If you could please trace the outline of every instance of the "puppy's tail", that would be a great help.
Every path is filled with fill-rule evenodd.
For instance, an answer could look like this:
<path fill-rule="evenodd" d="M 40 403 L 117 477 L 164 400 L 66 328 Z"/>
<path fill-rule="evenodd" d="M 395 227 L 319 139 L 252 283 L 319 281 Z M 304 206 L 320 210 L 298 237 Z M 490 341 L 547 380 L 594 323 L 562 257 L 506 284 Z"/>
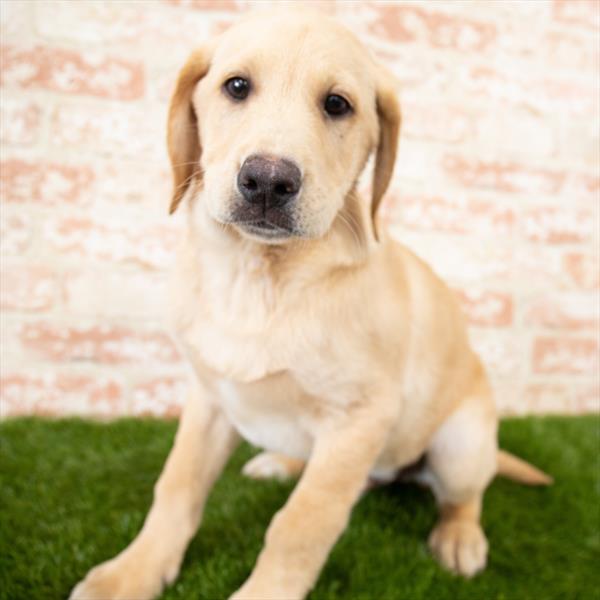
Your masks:
<path fill-rule="evenodd" d="M 553 478 L 527 462 L 503 450 L 498 450 L 497 457 L 497 474 L 527 485 L 549 485 L 553 483 Z"/>

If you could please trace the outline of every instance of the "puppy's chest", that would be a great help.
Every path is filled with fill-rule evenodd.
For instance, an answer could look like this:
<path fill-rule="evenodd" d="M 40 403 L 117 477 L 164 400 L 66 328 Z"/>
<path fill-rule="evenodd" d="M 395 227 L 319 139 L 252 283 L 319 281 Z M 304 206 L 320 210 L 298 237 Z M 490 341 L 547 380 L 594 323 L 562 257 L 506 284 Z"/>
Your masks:
<path fill-rule="evenodd" d="M 192 328 L 180 335 L 192 363 L 199 362 L 220 377 L 241 383 L 250 383 L 286 369 L 288 361 L 286 360 L 287 350 L 274 335 L 265 338 L 248 332 L 236 331 L 232 323 L 226 326 L 208 319 L 198 319 Z"/>
<path fill-rule="evenodd" d="M 315 312 L 305 311 L 306 303 L 297 295 L 279 289 L 272 279 L 259 270 L 242 271 L 236 274 L 226 272 L 212 276 L 202 281 L 202 290 L 189 300 L 186 311 L 191 317 L 186 320 L 185 325 L 177 328 L 177 333 L 192 362 L 199 361 L 220 377 L 241 383 L 251 383 L 280 372 L 310 368 L 320 362 L 328 360 L 323 351 L 323 340 L 327 340 L 326 326 Z"/>
<path fill-rule="evenodd" d="M 309 452 L 316 429 L 328 416 L 345 411 L 347 402 L 355 399 L 351 387 L 355 378 L 337 354 L 340 347 L 349 347 L 343 340 L 334 340 L 327 322 L 317 310 L 307 310 L 308 300 L 304 296 L 299 303 L 288 296 L 282 299 L 266 280 L 260 281 L 251 277 L 209 280 L 201 292 L 189 298 L 186 310 L 188 318 L 179 320 L 176 333 L 192 365 L 214 388 L 228 417 L 242 435 L 257 446 L 302 457 Z"/>
<path fill-rule="evenodd" d="M 222 409 L 230 421 L 244 438 L 256 446 L 303 459 L 309 456 L 318 425 L 320 408 L 319 402 L 312 398 L 306 396 L 294 380 L 286 373 L 280 373 L 252 383 L 242 384 L 230 380 L 217 378 L 213 383 L 219 397 Z"/>
<path fill-rule="evenodd" d="M 276 317 L 275 289 L 269 277 L 263 276 L 255 269 L 225 269 L 221 270 L 207 269 L 195 293 L 191 293 L 184 306 L 185 319 L 180 319 L 176 332 L 192 363 L 199 361 L 219 376 L 241 382 L 252 382 L 285 368 L 287 352 L 285 331 L 281 330 Z"/>

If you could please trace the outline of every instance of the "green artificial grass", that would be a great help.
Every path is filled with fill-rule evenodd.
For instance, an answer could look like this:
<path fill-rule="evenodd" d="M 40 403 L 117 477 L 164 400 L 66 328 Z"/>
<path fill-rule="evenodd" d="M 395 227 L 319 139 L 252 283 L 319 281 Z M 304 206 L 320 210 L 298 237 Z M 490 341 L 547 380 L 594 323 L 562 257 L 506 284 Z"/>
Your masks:
<path fill-rule="evenodd" d="M 449 600 L 454 599 L 587 599 L 600 597 L 600 421 L 597 417 L 557 418 L 514 419 L 501 424 L 501 445 L 553 474 L 557 483 L 549 488 L 532 488 L 497 479 L 486 494 L 483 521 L 490 543 L 489 565 L 484 573 L 469 581 L 444 572 L 427 553 L 426 540 L 437 516 L 430 492 L 408 485 L 394 485 L 369 492 L 354 509 L 350 525 L 334 549 L 310 599 L 314 600 L 361 599 Z M 5 421 L 0 428 L 0 598 L 14 600 L 64 599 L 91 566 L 118 553 L 137 534 L 150 504 L 153 486 L 173 441 L 175 422 L 130 419 L 104 424 L 75 420 L 49 421 L 29 418 Z M 164 600 L 223 599 L 239 587 L 250 571 L 257 556 L 270 518 L 285 501 L 294 484 L 250 481 L 240 475 L 241 466 L 255 451 L 245 444 L 236 452 L 209 499 L 200 533 L 190 545 L 179 578 L 163 595 Z"/>

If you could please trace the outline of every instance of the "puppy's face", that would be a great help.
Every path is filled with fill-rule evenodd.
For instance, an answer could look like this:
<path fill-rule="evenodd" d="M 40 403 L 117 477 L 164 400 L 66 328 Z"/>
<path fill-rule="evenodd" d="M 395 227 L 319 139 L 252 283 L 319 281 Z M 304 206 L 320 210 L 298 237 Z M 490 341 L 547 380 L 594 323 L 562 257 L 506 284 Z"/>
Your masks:
<path fill-rule="evenodd" d="M 199 156 L 174 156 L 172 144 L 190 145 L 170 131 L 169 142 L 173 163 L 183 158 L 192 163 L 199 160 L 198 175 L 202 185 L 191 186 L 190 194 L 199 196 L 195 209 L 205 211 L 216 222 L 233 226 L 243 235 L 263 242 L 278 243 L 294 237 L 315 238 L 323 236 L 329 229 L 380 137 L 380 107 L 378 103 L 378 72 L 364 49 L 350 33 L 329 19 L 294 13 L 254 17 L 227 31 L 196 65 L 198 72 L 189 96 L 193 121 L 178 128 L 195 126 Z M 177 96 L 176 92 L 171 109 L 171 130 Z"/>

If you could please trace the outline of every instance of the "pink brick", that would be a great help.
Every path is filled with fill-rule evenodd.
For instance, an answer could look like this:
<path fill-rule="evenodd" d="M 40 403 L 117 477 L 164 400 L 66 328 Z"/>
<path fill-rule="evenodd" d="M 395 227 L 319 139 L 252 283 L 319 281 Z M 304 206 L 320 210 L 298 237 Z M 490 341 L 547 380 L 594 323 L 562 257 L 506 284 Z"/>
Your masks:
<path fill-rule="evenodd" d="M 583 386 L 575 392 L 575 412 L 580 413 L 596 413 L 600 412 L 600 387 L 597 383 L 595 384 L 585 385 Z"/>
<path fill-rule="evenodd" d="M 530 167 L 524 165 L 507 162 L 490 162 L 473 159 L 469 159 L 454 155 L 447 155 L 443 158 L 442 166 L 449 178 L 467 187 L 490 189 L 506 192 L 529 193 L 556 194 L 560 192 L 564 183 L 566 176 L 564 172 L 550 169 Z"/>
<path fill-rule="evenodd" d="M 522 374 L 523 360 L 522 345 L 512 330 L 484 329 L 474 329 L 470 331 L 470 338 L 474 349 L 480 357 L 487 371 L 496 377 L 509 378 L 513 381 L 518 381 Z"/>
<path fill-rule="evenodd" d="M 532 359 L 532 368 L 535 373 L 544 374 L 597 374 L 600 367 L 598 354 L 599 350 L 598 340 L 590 338 L 546 337 L 540 337 L 534 340 Z"/>
<path fill-rule="evenodd" d="M 585 265 L 581 265 L 582 273 L 574 276 L 586 278 L 579 283 L 574 278 L 566 261 L 563 249 L 559 244 L 516 244 L 514 255 L 514 261 L 511 268 L 514 279 L 519 288 L 525 291 L 542 289 L 547 290 L 571 290 L 579 288 L 585 290 L 587 285 L 593 285 L 594 279 L 598 275 L 593 271 L 595 259 L 593 257 L 585 259 Z"/>
<path fill-rule="evenodd" d="M 521 23 L 531 21 L 539 23 L 547 22 L 551 17 L 550 10 L 542 10 L 535 14 L 536 8 L 544 5 L 544 0 L 533 0 L 533 1 L 502 3 L 506 8 L 506 18 L 502 21 L 498 20 L 498 43 L 499 51 L 496 57 L 495 66 L 511 65 L 519 79 L 533 66 L 528 61 L 552 65 L 553 70 L 593 69 L 597 67 L 600 48 L 589 32 L 565 27 L 540 27 L 526 33 Z M 498 19 L 501 8 L 498 3 L 492 3 L 492 14 L 488 16 L 493 19 Z M 532 14 L 526 14 L 529 9 Z M 519 14 L 524 6 L 525 10 Z"/>
<path fill-rule="evenodd" d="M 600 287 L 600 260 L 598 254 L 587 254 L 579 252 L 573 252 L 563 255 L 563 265 L 571 284 L 586 290 L 598 290 Z"/>
<path fill-rule="evenodd" d="M 39 321 L 23 324 L 20 333 L 20 338 L 24 347 L 36 355 L 54 361 L 88 361 L 109 364 L 115 364 L 136 362 L 143 363 L 153 362 L 160 363 L 178 363 L 181 359 L 170 338 L 163 331 L 139 331 L 127 327 L 111 325 L 77 326 Z"/>
<path fill-rule="evenodd" d="M 223 21 L 231 21 L 235 14 L 231 10 L 214 12 L 209 15 L 201 11 L 172 10 L 155 2 L 153 6 L 143 2 L 74 2 L 70 0 L 53 0 L 49 2 L 39 2 L 32 5 L 33 19 L 37 35 L 54 43 L 61 44 L 66 42 L 71 46 L 82 48 L 87 52 L 108 49 L 112 55 L 130 61 L 134 56 L 136 60 L 147 62 L 150 73 L 149 80 L 153 79 L 155 67 L 168 67 L 174 75 L 189 52 L 202 41 L 210 39 Z M 160 51 L 167 48 L 168 52 Z"/>
<path fill-rule="evenodd" d="M 167 4 L 180 7 L 209 11 L 213 10 L 218 11 L 234 11 L 239 10 L 238 3 L 234 0 L 162 0 Z"/>
<path fill-rule="evenodd" d="M 41 376 L 38 369 L 31 373 L 23 372 L 6 373 L 0 380 L 0 413 L 1 417 L 32 414 L 59 416 L 67 414 L 114 416 L 126 413 L 121 385 L 116 381 L 108 377 L 93 377 L 86 375 L 50 372 Z"/>
<path fill-rule="evenodd" d="M 57 295 L 57 279 L 55 273 L 50 269 L 38 266 L 13 265 L 5 267 L 1 270 L 0 307 L 5 310 L 41 311 L 49 309 L 54 305 Z"/>
<path fill-rule="evenodd" d="M 538 105 L 541 109 L 552 110 L 563 110 L 568 113 L 595 116 L 598 114 L 598 100 L 597 91 L 594 87 L 579 83 L 575 80 L 564 79 L 544 79 L 539 81 L 534 88 L 533 99 L 533 103 Z"/>
<path fill-rule="evenodd" d="M 126 204 L 142 204 L 152 209 L 163 207 L 163 213 L 167 219 L 168 201 L 171 191 L 172 181 L 170 169 L 157 166 L 148 169 L 140 168 L 139 164 L 134 162 L 130 163 L 125 160 L 115 160 L 95 165 L 95 177 L 92 192 L 96 201 L 103 204 L 108 203 L 113 203 L 119 208 Z"/>
<path fill-rule="evenodd" d="M 507 293 L 488 290 L 468 289 L 457 290 L 457 294 L 463 311 L 471 325 L 484 326 L 505 327 L 511 325 L 513 320 L 513 303 L 511 295 Z"/>
<path fill-rule="evenodd" d="M 572 173 L 567 182 L 565 190 L 565 196 L 574 196 L 591 202 L 597 207 L 600 203 L 600 176 L 581 173 Z M 597 137 L 596 138 L 596 144 L 598 144 Z"/>
<path fill-rule="evenodd" d="M 455 82 L 455 77 L 449 72 L 446 64 L 434 53 L 421 53 L 418 61 L 414 61 L 414 56 L 409 52 L 394 52 L 388 47 L 373 46 L 371 51 L 379 61 L 394 73 L 398 81 L 398 89 L 402 105 L 407 104 L 409 112 L 412 106 L 423 104 L 427 105 L 441 98 L 445 95 Z M 458 105 L 453 102 L 448 102 L 453 108 Z M 397 46 L 399 51 L 402 47 Z"/>
<path fill-rule="evenodd" d="M 38 139 L 41 119 L 41 110 L 38 104 L 34 102 L 26 102 L 22 99 L 12 98 L 5 98 L 0 105 L 0 136 L 1 141 L 7 144 L 24 145 L 30 145 Z"/>
<path fill-rule="evenodd" d="M 163 104 L 167 105 L 173 93 L 177 79 L 177 73 L 174 73 L 172 69 L 168 68 L 164 71 L 156 74 L 149 80 L 149 93 L 152 100 L 157 101 Z"/>
<path fill-rule="evenodd" d="M 139 384 L 134 388 L 132 395 L 132 402 L 131 409 L 134 415 L 168 417 L 176 417 L 180 415 L 185 398 L 185 393 L 188 383 L 185 377 L 178 378 L 174 377 L 162 377 L 153 379 L 147 382 Z"/>
<path fill-rule="evenodd" d="M 523 219 L 523 233 L 529 240 L 538 242 L 559 243 L 586 242 L 593 238 L 597 224 L 591 211 L 582 209 L 542 206 L 525 212 Z"/>
<path fill-rule="evenodd" d="M 554 18 L 559 22 L 569 25 L 577 25 L 592 29 L 596 29 L 600 28 L 600 3 L 596 0 L 554 0 L 553 7 Z"/>
<path fill-rule="evenodd" d="M 491 385 L 498 412 L 501 417 L 508 415 L 520 415 L 528 413 L 528 408 L 524 400 L 519 380 L 510 377 L 506 378 L 500 378 L 494 377 L 494 372 L 488 371 Z"/>
<path fill-rule="evenodd" d="M 404 180 L 413 181 L 418 184 L 417 189 L 422 189 L 424 183 L 442 182 L 443 186 L 442 191 L 446 191 L 447 185 L 443 178 L 443 174 L 441 166 L 442 147 L 436 145 L 412 138 L 408 138 L 400 144 L 396 164 L 396 180 L 401 182 Z M 437 186 L 432 189 L 439 190 Z M 388 195 L 387 196 L 391 195 L 392 189 Z"/>
<path fill-rule="evenodd" d="M 415 234 L 392 224 L 388 228 L 391 237 L 397 239 L 411 249 L 431 266 L 445 281 L 457 287 L 466 287 L 474 284 L 480 286 L 487 280 L 506 279 L 511 276 L 514 268 L 513 263 L 513 250 L 509 245 L 484 243 L 477 239 L 472 239 L 458 236 L 450 242 L 441 236 L 434 236 Z"/>
<path fill-rule="evenodd" d="M 30 33 L 30 7 L 31 3 L 25 2 L 3 2 L 0 12 L 0 39 L 16 38 L 17 40 Z"/>
<path fill-rule="evenodd" d="M 597 131 L 589 126 L 589 118 L 570 121 L 561 127 L 557 133 L 557 146 L 553 157 L 562 162 L 593 168 L 600 163 L 600 150 L 599 137 Z M 567 182 L 564 194 L 565 198 L 579 197 L 600 204 L 600 197 L 598 191 L 592 191 L 588 185 L 578 177 L 571 177 Z"/>
<path fill-rule="evenodd" d="M 384 38 L 394 43 L 408 43 L 415 42 L 429 45 L 435 48 L 444 49 L 448 48 L 466 52 L 484 52 L 492 47 L 496 39 L 496 28 L 493 23 L 479 21 L 472 19 L 424 9 L 410 4 L 384 3 L 371 2 L 369 5 L 371 17 L 368 24 L 370 32 L 375 36 Z"/>
<path fill-rule="evenodd" d="M 0 182 L 2 186 L 2 200 L 9 203 L 33 202 L 53 206 L 64 203 L 82 206 L 86 206 L 92 203 L 103 203 L 111 202 L 121 207 L 124 203 L 143 204 L 153 208 L 162 204 L 166 217 L 169 194 L 171 190 L 171 174 L 167 167 L 154 167 L 150 169 L 142 169 L 139 164 L 119 160 L 103 162 L 99 161 L 66 164 L 16 159 L 10 159 L 0 163 Z"/>
<path fill-rule="evenodd" d="M 600 200 L 600 176 L 596 175 L 591 175 L 581 175 L 580 178 L 581 186 L 583 190 L 591 199 L 596 200 Z"/>
<path fill-rule="evenodd" d="M 558 293 L 554 292 L 541 296 L 531 303 L 527 312 L 526 324 L 541 327 L 590 330 L 597 331 L 600 323 L 600 300 L 596 294 L 576 292 L 564 292 Z"/>
<path fill-rule="evenodd" d="M 599 51 L 598 44 L 587 36 L 577 35 L 572 32 L 562 31 L 550 31 L 545 33 L 542 39 L 541 48 L 532 48 L 532 53 L 540 54 L 549 64 L 553 64 L 555 67 L 567 69 L 598 69 L 599 63 Z"/>
<path fill-rule="evenodd" d="M 64 278 L 64 300 L 66 309 L 70 315 L 88 316 L 97 319 L 118 318 L 155 319 L 161 323 L 167 311 L 167 287 L 166 278 L 160 273 L 150 273 L 146 270 L 136 271 L 129 270 L 123 271 L 110 267 L 101 270 L 85 268 L 84 264 L 80 271 L 69 271 Z"/>
<path fill-rule="evenodd" d="M 122 263 L 134 263 L 148 268 L 163 269 L 170 266 L 175 246 L 179 238 L 178 231 L 174 227 L 165 225 L 151 225 L 127 224 L 117 218 L 106 220 L 97 220 L 85 218 L 68 217 L 51 220 L 47 223 L 44 233 L 45 240 L 53 249 L 79 257 L 84 256 L 101 260 Z"/>
<path fill-rule="evenodd" d="M 81 149 L 84 152 L 89 152 L 92 148 L 95 154 L 133 157 L 138 160 L 163 159 L 166 165 L 166 153 L 164 141 L 165 133 L 165 118 L 164 108 L 153 110 L 146 107 L 124 107 L 118 110 L 108 110 L 104 107 L 88 107 L 84 103 L 71 106 L 61 106 L 52 114 L 51 133 L 51 140 L 54 145 Z"/>
<path fill-rule="evenodd" d="M 533 383 L 526 386 L 523 392 L 523 403 L 526 408 L 527 412 L 533 412 L 539 414 L 558 414 L 575 410 L 573 394 L 570 386 L 557 383 L 545 383 Z"/>
<path fill-rule="evenodd" d="M 156 12 L 140 2 L 73 2 L 69 0 L 54 0 L 34 3 L 33 16 L 36 32 L 39 36 L 52 40 L 68 41 L 77 44 L 82 48 L 90 49 L 95 44 L 105 44 L 108 49 L 116 43 L 121 43 L 137 38 L 139 43 L 147 22 L 145 15 L 151 16 Z M 156 40 L 159 44 L 163 40 Z"/>
<path fill-rule="evenodd" d="M 431 197 L 400 196 L 394 203 L 389 215 L 390 220 L 399 219 L 404 226 L 419 230 L 441 231 L 450 233 L 486 235 L 511 235 L 514 224 L 514 215 L 512 210 L 487 201 L 470 200 L 460 197 L 451 198 Z"/>
<path fill-rule="evenodd" d="M 142 64 L 119 58 L 106 56 L 102 53 L 85 53 L 72 50 L 39 46 L 27 49 L 22 47 L 4 46 L 1 52 L 2 85 L 24 88 L 38 88 L 74 94 L 83 94 L 121 100 L 130 100 L 140 98 L 144 91 L 144 73 Z"/>
<path fill-rule="evenodd" d="M 453 143 L 464 141 L 473 135 L 474 129 L 473 116 L 466 110 L 452 107 L 447 104 L 429 104 L 413 102 L 403 104 L 402 135 L 419 139 L 438 141 Z"/>
<path fill-rule="evenodd" d="M 6 214 L 7 210 L 0 210 L 0 254 L 3 256 L 21 256 L 29 246 L 32 238 L 31 219 L 28 219 L 21 215 L 17 214 Z"/>
<path fill-rule="evenodd" d="M 0 180 L 3 191 L 2 201 L 12 203 L 33 202 L 48 205 L 55 205 L 63 203 L 84 205 L 91 201 L 90 193 L 91 185 L 94 179 L 94 174 L 91 168 L 84 166 L 77 166 L 39 161 L 34 162 L 15 159 L 9 159 L 0 164 Z"/>
<path fill-rule="evenodd" d="M 554 113 L 558 111 L 566 114 L 593 116 L 598 112 L 598 101 L 596 87 L 582 82 L 578 79 L 570 78 L 563 76 L 550 79 L 527 76 L 507 70 L 502 71 L 486 64 L 474 66 L 465 65 L 461 70 L 459 80 L 462 94 L 471 98 L 486 98 L 507 106 L 514 105 L 523 107 L 535 113 Z"/>
<path fill-rule="evenodd" d="M 542 114 L 533 112 L 522 107 L 510 107 L 510 110 L 483 110 L 475 116 L 476 130 L 474 142 L 472 147 L 477 148 L 479 155 L 490 157 L 512 157 L 513 161 L 517 162 L 521 159 L 527 161 L 534 157 L 538 159 L 548 159 L 556 156 L 559 135 L 555 131 L 553 123 Z M 579 136 L 577 140 L 579 150 L 580 142 Z"/>

